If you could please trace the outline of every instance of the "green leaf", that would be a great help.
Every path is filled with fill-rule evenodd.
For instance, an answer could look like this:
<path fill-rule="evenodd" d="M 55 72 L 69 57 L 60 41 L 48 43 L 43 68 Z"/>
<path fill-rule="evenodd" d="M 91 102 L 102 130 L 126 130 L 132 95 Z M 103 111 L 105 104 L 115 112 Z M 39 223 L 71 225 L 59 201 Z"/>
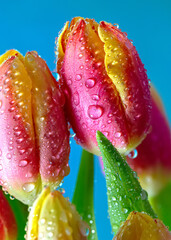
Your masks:
<path fill-rule="evenodd" d="M 110 142 L 102 133 L 98 131 L 97 134 L 97 140 L 99 148 L 101 152 L 104 165 L 106 180 L 108 200 L 108 204 L 110 219 L 113 231 L 116 233 L 120 227 L 121 223 L 126 220 L 130 212 L 135 211 L 141 212 L 145 212 L 154 218 L 157 217 L 150 205 L 148 200 L 148 196 L 146 191 L 142 189 L 138 181 L 136 173 L 132 171 L 132 170 L 129 166 L 126 161 L 118 152 L 115 148 Z"/>
<path fill-rule="evenodd" d="M 77 210 L 82 217 L 85 222 L 87 222 L 91 229 L 90 235 L 89 235 L 88 239 L 91 240 L 98 240 L 97 235 L 95 219 L 94 210 L 94 203 L 93 199 L 94 187 L 94 159 L 93 154 L 90 153 L 84 150 L 83 149 L 81 160 L 79 171 L 76 184 L 74 195 L 72 201 L 73 204 L 75 204 Z"/>
<path fill-rule="evenodd" d="M 17 240 L 24 240 L 24 236 L 26 232 L 25 233 L 26 222 L 27 224 L 28 211 L 28 207 L 29 206 L 25 205 L 16 199 L 12 200 L 9 198 L 12 198 L 8 195 L 5 195 L 5 196 L 9 203 L 14 213 L 16 220 L 17 224 L 18 234 Z"/>
<path fill-rule="evenodd" d="M 158 215 L 158 216 L 169 229 L 171 230 L 171 180 L 159 193 L 159 194 L 149 199 L 151 204 Z"/>

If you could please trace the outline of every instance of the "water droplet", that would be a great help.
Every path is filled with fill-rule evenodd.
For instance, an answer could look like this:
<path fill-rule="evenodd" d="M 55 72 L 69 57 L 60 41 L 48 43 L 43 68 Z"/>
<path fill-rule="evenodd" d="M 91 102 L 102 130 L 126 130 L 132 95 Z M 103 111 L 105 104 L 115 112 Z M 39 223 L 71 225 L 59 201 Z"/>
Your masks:
<path fill-rule="evenodd" d="M 94 87 L 95 83 L 96 83 L 95 80 L 96 79 L 90 78 L 85 81 L 85 85 L 87 88 L 91 88 Z"/>
<path fill-rule="evenodd" d="M 130 152 L 127 156 L 132 159 L 134 159 L 138 156 L 138 152 L 137 149 L 134 149 L 134 150 Z"/>
<path fill-rule="evenodd" d="M 144 190 L 143 189 L 141 193 L 140 196 L 141 194 L 141 199 L 144 200 L 146 200 L 148 196 L 146 191 Z"/>
<path fill-rule="evenodd" d="M 100 97 L 96 94 L 93 94 L 92 96 L 92 100 L 98 101 L 99 99 L 100 101 Z"/>
<path fill-rule="evenodd" d="M 118 28 L 119 28 L 119 24 L 115 23 L 114 22 L 114 26 Z"/>
<path fill-rule="evenodd" d="M 62 195 L 63 194 L 65 193 L 65 189 L 64 188 L 60 188 L 59 191 Z"/>
<path fill-rule="evenodd" d="M 9 153 L 6 155 L 7 159 L 11 159 L 11 157 L 12 157 L 10 153 Z"/>
<path fill-rule="evenodd" d="M 79 74 L 77 74 L 75 78 L 76 81 L 80 81 L 82 78 L 83 77 Z"/>
<path fill-rule="evenodd" d="M 3 167 L 0 163 L 0 171 L 3 170 Z"/>
<path fill-rule="evenodd" d="M 21 160 L 19 163 L 19 167 L 23 167 L 27 166 L 28 162 L 27 160 Z"/>
<path fill-rule="evenodd" d="M 10 195 L 10 200 L 14 200 L 16 198 Z"/>
<path fill-rule="evenodd" d="M 25 183 L 23 186 L 23 190 L 26 192 L 30 192 L 34 190 L 35 186 L 35 184 L 30 182 L 29 183 Z"/>
<path fill-rule="evenodd" d="M 63 210 L 60 214 L 60 220 L 65 223 L 69 222 L 68 221 L 66 214 Z"/>
<path fill-rule="evenodd" d="M 48 235 L 49 238 L 52 238 L 53 236 L 53 232 L 49 232 Z"/>
<path fill-rule="evenodd" d="M 81 53 L 77 56 L 80 58 L 82 58 L 83 55 Z"/>
<path fill-rule="evenodd" d="M 78 91 L 77 93 L 76 91 L 73 95 L 73 100 L 75 105 L 78 106 L 80 102 Z"/>
<path fill-rule="evenodd" d="M 121 134 L 121 132 L 116 132 L 115 135 L 116 138 L 120 138 Z"/>
<path fill-rule="evenodd" d="M 88 113 L 89 117 L 93 119 L 97 119 L 101 117 L 103 113 L 103 108 L 101 106 L 97 105 L 90 105 L 88 108 Z"/>
<path fill-rule="evenodd" d="M 65 227 L 65 232 L 69 237 L 72 233 L 72 228 L 68 226 L 69 227 Z"/>
<path fill-rule="evenodd" d="M 2 156 L 2 150 L 0 148 L 0 156 Z"/>
<path fill-rule="evenodd" d="M 123 212 L 126 213 L 128 212 L 128 209 L 124 208 L 123 207 Z"/>
<path fill-rule="evenodd" d="M 2 100 L 0 100 L 0 109 L 2 106 Z"/>

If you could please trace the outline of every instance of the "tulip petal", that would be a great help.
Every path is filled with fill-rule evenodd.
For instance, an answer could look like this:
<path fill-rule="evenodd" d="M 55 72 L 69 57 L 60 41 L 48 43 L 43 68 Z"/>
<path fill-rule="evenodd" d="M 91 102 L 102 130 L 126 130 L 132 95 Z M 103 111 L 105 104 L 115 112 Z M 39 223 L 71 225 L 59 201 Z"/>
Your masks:
<path fill-rule="evenodd" d="M 40 172 L 43 185 L 50 185 L 52 189 L 56 188 L 64 177 L 64 176 L 68 175 L 69 171 L 68 163 L 70 146 L 69 148 L 69 133 L 66 122 L 63 110 L 62 108 L 64 104 L 65 100 L 63 95 L 59 89 L 58 85 L 56 81 L 52 75 L 43 59 L 40 58 L 37 53 L 33 52 L 28 52 L 25 57 L 25 65 L 28 72 L 32 80 L 32 96 L 33 118 L 35 128 L 36 136 L 36 143 L 39 149 L 40 167 Z"/>
<path fill-rule="evenodd" d="M 134 146 L 142 141 L 145 137 L 148 132 L 150 124 L 150 111 L 151 107 L 150 102 L 150 94 L 148 81 L 146 72 L 142 63 L 135 48 L 131 42 L 127 38 L 125 34 L 121 32 L 118 28 L 110 24 L 103 22 L 101 22 L 99 26 L 99 33 L 100 39 L 104 42 L 105 60 L 105 65 L 107 73 L 110 78 L 116 87 L 122 101 L 127 121 L 130 140 L 130 144 Z"/>
<path fill-rule="evenodd" d="M 1 106 L 1 112 L 0 125 L 2 130 L 0 137 L 0 160 L 0 175 L 1 183 L 5 188 L 11 194 L 27 203 L 36 196 L 39 186 L 39 179 L 38 175 L 39 171 L 39 166 L 38 159 L 36 155 L 35 145 L 34 130 L 32 118 L 31 99 L 31 89 L 32 87 L 31 80 L 27 73 L 23 64 L 17 55 L 10 58 L 1 65 L 0 66 L 1 77 L 0 78 L 0 85 L 2 88 L 0 92 Z"/>

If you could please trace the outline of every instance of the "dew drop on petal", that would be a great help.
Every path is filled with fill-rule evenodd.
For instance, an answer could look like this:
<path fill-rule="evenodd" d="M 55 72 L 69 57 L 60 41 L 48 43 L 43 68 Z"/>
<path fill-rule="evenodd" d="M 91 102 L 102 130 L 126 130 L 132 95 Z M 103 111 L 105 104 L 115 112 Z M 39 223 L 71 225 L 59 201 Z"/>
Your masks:
<path fill-rule="evenodd" d="M 76 91 L 73 95 L 73 100 L 75 105 L 78 106 L 80 102 L 78 91 L 77 93 Z"/>
<path fill-rule="evenodd" d="M 101 117 L 103 113 L 103 108 L 101 106 L 97 105 L 90 105 L 88 108 L 88 116 L 92 119 L 97 119 Z"/>
<path fill-rule="evenodd" d="M 134 159 L 138 156 L 138 152 L 137 149 L 134 149 L 134 150 L 130 152 L 127 156 L 132 159 Z"/>
<path fill-rule="evenodd" d="M 121 132 L 116 132 L 115 135 L 116 138 L 120 138 L 121 134 Z"/>
<path fill-rule="evenodd" d="M 10 153 L 9 153 L 6 155 L 7 159 L 11 159 L 12 157 Z"/>
<path fill-rule="evenodd" d="M 92 96 L 92 100 L 96 101 L 100 100 L 100 98 L 97 94 L 93 94 Z"/>
<path fill-rule="evenodd" d="M 75 78 L 76 81 L 80 81 L 82 78 L 83 77 L 79 74 L 77 74 Z"/>
<path fill-rule="evenodd" d="M 27 160 L 21 160 L 19 163 L 19 167 L 23 167 L 27 166 L 28 162 Z"/>
<path fill-rule="evenodd" d="M 29 183 L 25 183 L 23 186 L 23 190 L 26 192 L 30 192 L 34 190 L 35 186 L 35 184 L 30 182 Z"/>
<path fill-rule="evenodd" d="M 90 78 L 85 81 L 85 85 L 87 88 L 91 88 L 94 87 L 95 83 L 96 83 L 95 80 L 96 79 Z"/>

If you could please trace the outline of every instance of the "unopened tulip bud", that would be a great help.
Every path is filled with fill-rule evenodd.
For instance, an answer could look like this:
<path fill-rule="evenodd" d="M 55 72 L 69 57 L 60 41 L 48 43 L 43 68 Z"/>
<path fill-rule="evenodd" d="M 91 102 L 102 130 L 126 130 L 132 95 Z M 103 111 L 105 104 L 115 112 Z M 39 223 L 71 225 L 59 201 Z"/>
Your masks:
<path fill-rule="evenodd" d="M 146 71 L 135 48 L 127 36 L 116 27 L 103 21 L 99 24 L 90 19 L 84 19 L 79 17 L 72 19 L 70 27 L 68 21 L 58 39 L 58 60 L 57 67 L 61 84 L 66 96 L 66 113 L 72 127 L 76 134 L 76 141 L 86 149 L 91 152 L 99 155 L 100 153 L 97 146 L 96 135 L 97 130 L 101 131 L 112 143 L 120 152 L 126 154 L 137 146 L 145 137 L 149 131 L 150 121 L 151 104 L 149 86 Z"/>
<path fill-rule="evenodd" d="M 126 221 L 125 221 L 117 234 L 114 238 L 113 240 L 148 240 L 171 240 L 171 234 L 165 225 L 158 219 L 154 219 L 145 213 L 135 212 L 131 212 L 128 217 Z"/>
<path fill-rule="evenodd" d="M 48 239 L 55 240 L 86 240 L 89 232 L 89 229 L 86 223 L 81 220 L 81 218 L 77 212 L 74 205 L 72 205 L 69 201 L 65 199 L 61 193 L 57 191 L 51 192 L 49 188 L 45 188 L 37 199 L 34 203 L 31 210 L 28 220 L 27 233 L 26 240 L 50 240 Z"/>
<path fill-rule="evenodd" d="M 17 240 L 17 226 L 15 218 L 13 213 L 7 200 L 3 194 L 3 193 L 0 189 L 0 239 L 3 240 Z"/>
<path fill-rule="evenodd" d="M 0 184 L 11 194 L 21 201 L 27 204 L 31 204 L 44 185 L 49 185 L 53 190 L 59 185 L 61 181 L 69 172 L 68 162 L 69 156 L 69 134 L 66 121 L 64 116 L 63 107 L 65 101 L 64 97 L 59 89 L 58 85 L 47 66 L 44 60 L 40 58 L 36 52 L 28 52 L 25 57 L 15 50 L 11 50 L 0 57 Z"/>
<path fill-rule="evenodd" d="M 137 171 L 139 177 L 142 185 L 148 192 L 150 196 L 155 196 L 166 184 L 171 177 L 171 134 L 170 129 L 167 118 L 164 111 L 164 108 L 160 99 L 160 98 L 154 88 L 152 86 L 151 90 L 152 98 L 152 103 L 151 126 L 151 131 L 144 140 L 137 148 L 137 156 L 132 158 L 130 153 L 127 157 L 128 162 L 135 171 Z"/>

